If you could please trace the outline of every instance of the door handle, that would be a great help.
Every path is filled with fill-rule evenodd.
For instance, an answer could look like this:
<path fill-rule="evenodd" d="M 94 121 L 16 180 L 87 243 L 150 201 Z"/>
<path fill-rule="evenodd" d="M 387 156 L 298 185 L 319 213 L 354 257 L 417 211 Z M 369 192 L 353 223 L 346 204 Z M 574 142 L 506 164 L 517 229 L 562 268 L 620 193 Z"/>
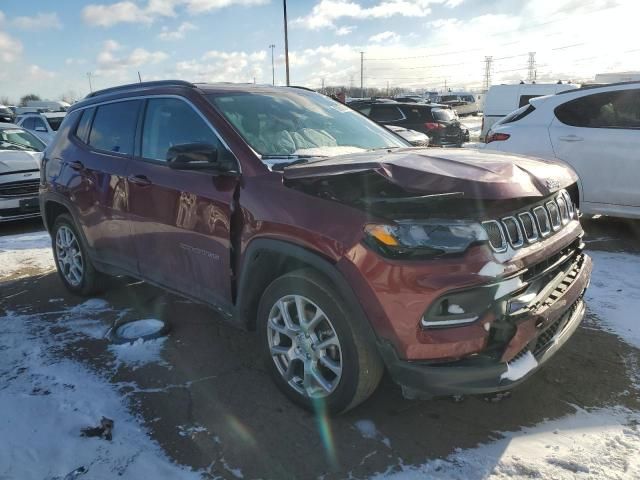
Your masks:
<path fill-rule="evenodd" d="M 79 171 L 84 170 L 84 165 L 81 161 L 75 160 L 69 162 L 69 166 L 74 170 Z"/>
<path fill-rule="evenodd" d="M 576 135 L 569 135 L 567 136 L 563 136 L 559 137 L 559 140 L 567 142 L 573 142 L 582 141 L 584 137 L 580 137 Z"/>
<path fill-rule="evenodd" d="M 136 185 L 142 186 L 146 186 L 151 185 L 152 182 L 144 175 L 131 175 L 129 176 L 128 177 L 128 181 Z"/>

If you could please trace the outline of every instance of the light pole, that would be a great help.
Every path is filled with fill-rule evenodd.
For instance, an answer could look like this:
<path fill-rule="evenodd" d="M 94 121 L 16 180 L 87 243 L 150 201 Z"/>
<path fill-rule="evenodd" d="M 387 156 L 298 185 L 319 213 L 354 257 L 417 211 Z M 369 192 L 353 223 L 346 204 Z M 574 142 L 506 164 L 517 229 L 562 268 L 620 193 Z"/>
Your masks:
<path fill-rule="evenodd" d="M 285 45 L 285 53 L 286 75 L 286 85 L 289 86 L 290 84 L 289 63 L 288 48 L 288 37 L 287 14 L 287 7 L 286 0 L 283 0 L 284 27 Z"/>
<path fill-rule="evenodd" d="M 272 83 L 275 87 L 275 78 L 274 59 L 274 52 L 275 44 L 270 44 L 269 47 L 271 49 L 271 53 L 272 73 Z"/>
<path fill-rule="evenodd" d="M 92 93 L 92 84 L 91 80 L 92 72 L 88 72 L 86 73 L 89 83 L 90 93 Z"/>

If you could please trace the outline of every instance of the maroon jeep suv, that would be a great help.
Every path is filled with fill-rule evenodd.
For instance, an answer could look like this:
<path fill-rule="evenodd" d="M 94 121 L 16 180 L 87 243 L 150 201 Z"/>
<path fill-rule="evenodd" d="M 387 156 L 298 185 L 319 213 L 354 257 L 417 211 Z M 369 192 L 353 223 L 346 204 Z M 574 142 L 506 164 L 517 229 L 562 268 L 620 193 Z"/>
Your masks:
<path fill-rule="evenodd" d="M 346 106 L 307 89 L 228 84 L 195 84 L 179 81 L 161 81 L 122 86 L 95 92 L 71 108 L 43 160 L 40 198 L 42 215 L 49 231 L 60 278 L 70 291 L 87 296 L 100 290 L 107 275 L 129 275 L 216 308 L 225 319 L 258 333 L 261 354 L 276 384 L 295 401 L 312 409 L 320 405 L 332 412 L 344 412 L 365 400 L 376 388 L 385 369 L 408 397 L 484 393 L 510 389 L 530 376 L 568 340 L 584 316 L 583 296 L 591 274 L 591 261 L 584 253 L 577 207 L 579 197 L 575 174 L 566 166 L 524 157 L 462 149 L 434 150 L 410 147 L 404 140 Z"/>

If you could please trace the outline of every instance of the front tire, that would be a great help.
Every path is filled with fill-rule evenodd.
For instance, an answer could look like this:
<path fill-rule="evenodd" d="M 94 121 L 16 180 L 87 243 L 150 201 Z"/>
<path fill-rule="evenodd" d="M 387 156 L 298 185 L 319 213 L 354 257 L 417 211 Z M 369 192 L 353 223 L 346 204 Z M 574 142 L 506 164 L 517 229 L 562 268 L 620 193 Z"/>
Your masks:
<path fill-rule="evenodd" d="M 103 290 L 105 276 L 96 270 L 92 264 L 77 228 L 71 216 L 67 214 L 61 214 L 55 220 L 52 230 L 52 245 L 54 257 L 58 273 L 65 287 L 71 292 L 78 295 L 90 296 Z"/>
<path fill-rule="evenodd" d="M 311 269 L 303 269 L 283 275 L 270 284 L 262 296 L 258 310 L 258 331 L 262 352 L 266 366 L 278 387 L 292 400 L 310 410 L 323 410 L 332 413 L 341 413 L 353 408 L 368 398 L 379 384 L 383 371 L 383 364 L 372 341 L 368 339 L 360 320 L 350 313 L 344 301 L 324 278 Z"/>

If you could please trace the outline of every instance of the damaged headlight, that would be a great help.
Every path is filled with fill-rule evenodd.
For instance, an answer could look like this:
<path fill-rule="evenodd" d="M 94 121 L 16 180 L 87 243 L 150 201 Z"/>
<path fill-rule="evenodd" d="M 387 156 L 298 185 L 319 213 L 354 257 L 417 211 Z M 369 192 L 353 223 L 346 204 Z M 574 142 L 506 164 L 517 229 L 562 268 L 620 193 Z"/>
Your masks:
<path fill-rule="evenodd" d="M 455 220 L 428 220 L 424 221 L 399 221 L 392 224 L 369 224 L 365 226 L 365 243 L 389 257 L 420 257 L 462 253 L 474 244 L 487 241 L 488 237 L 485 231 L 479 223 L 475 222 Z"/>

